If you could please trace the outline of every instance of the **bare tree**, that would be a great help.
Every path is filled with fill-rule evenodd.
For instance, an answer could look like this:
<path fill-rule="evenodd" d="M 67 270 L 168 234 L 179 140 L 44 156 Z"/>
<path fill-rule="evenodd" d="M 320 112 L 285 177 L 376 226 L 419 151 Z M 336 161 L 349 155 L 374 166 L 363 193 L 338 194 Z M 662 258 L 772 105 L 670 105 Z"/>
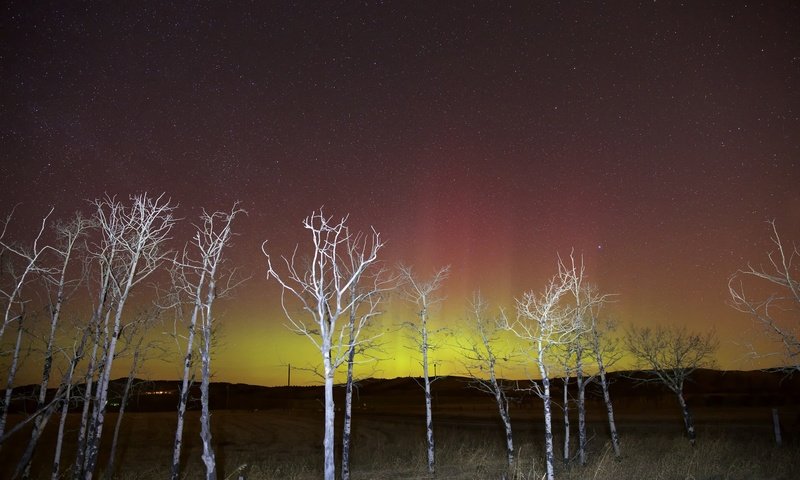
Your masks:
<path fill-rule="evenodd" d="M 562 460 L 565 465 L 569 463 L 571 459 L 571 449 L 570 445 L 571 439 L 571 427 L 569 413 L 570 409 L 569 407 L 571 402 L 569 390 L 570 380 L 575 368 L 575 362 L 574 358 L 575 354 L 574 343 L 566 345 L 556 356 L 558 362 L 563 370 L 562 384 L 562 412 L 564 431 Z"/>
<path fill-rule="evenodd" d="M 354 385 L 354 374 L 357 353 L 363 355 L 368 350 L 378 346 L 367 343 L 359 343 L 359 333 L 369 325 L 373 318 L 381 313 L 378 308 L 382 298 L 383 293 L 388 291 L 394 283 L 395 279 L 388 277 L 385 270 L 381 269 L 368 278 L 359 277 L 350 287 L 350 300 L 352 304 L 349 313 L 346 366 L 345 402 L 342 435 L 342 463 L 341 480 L 350 480 L 350 457 L 352 414 L 352 401 Z M 352 254 L 347 256 L 351 262 L 349 271 L 355 271 L 358 267 L 359 254 Z M 357 236 L 351 246 L 356 248 L 363 243 Z"/>
<path fill-rule="evenodd" d="M 50 381 L 56 347 L 55 342 L 61 314 L 68 299 L 83 280 L 81 268 L 76 275 L 69 274 L 79 246 L 79 241 L 90 227 L 90 222 L 80 214 L 76 214 L 75 218 L 67 223 L 56 222 L 57 244 L 50 249 L 55 256 L 53 262 L 57 266 L 50 268 L 41 266 L 37 268 L 43 284 L 49 318 L 49 330 L 45 337 L 44 359 L 42 369 L 42 378 L 38 387 L 36 411 L 41 412 L 35 419 L 26 451 L 21 460 L 17 475 L 21 473 L 24 478 L 30 477 L 31 461 L 38 441 L 45 427 L 55 410 L 55 403 L 52 408 L 45 409 L 47 389 Z M 59 394 L 67 387 L 62 384 L 59 388 Z M 72 382 L 71 375 L 64 379 Z"/>
<path fill-rule="evenodd" d="M 96 276 L 96 302 L 92 322 L 97 323 L 103 335 L 102 360 L 93 400 L 94 407 L 86 440 L 81 477 L 90 480 L 96 467 L 109 393 L 108 388 L 119 337 L 124 326 L 123 315 L 127 301 L 133 289 L 161 266 L 168 254 L 164 247 L 175 221 L 173 214 L 175 207 L 163 194 L 157 197 L 142 194 L 131 197 L 131 204 L 127 206 L 110 196 L 93 202 L 96 209 L 94 217 L 98 225 L 100 237 L 90 252 L 95 264 Z"/>
<path fill-rule="evenodd" d="M 696 369 L 713 365 L 713 357 L 718 345 L 714 331 L 703 334 L 689 332 L 685 327 L 670 326 L 666 327 L 659 326 L 654 329 L 647 327 L 640 328 L 632 327 L 627 330 L 625 337 L 625 346 L 637 361 L 637 366 L 645 371 L 649 376 L 638 381 L 643 382 L 660 382 L 676 395 L 683 416 L 685 429 L 692 446 L 695 446 L 696 434 L 691 414 L 683 394 L 685 382 Z"/>
<path fill-rule="evenodd" d="M 236 202 L 229 212 L 202 213 L 202 225 L 197 226 L 190 249 L 186 247 L 180 260 L 175 260 L 172 275 L 175 298 L 174 304 L 181 313 L 184 302 L 190 305 L 191 313 L 189 319 L 178 412 L 178 420 L 173 447 L 172 478 L 179 479 L 184 419 L 191 384 L 189 380 L 193 367 L 194 344 L 196 331 L 199 325 L 201 338 L 199 350 L 201 362 L 201 439 L 203 443 L 202 459 L 206 468 L 206 479 L 216 479 L 216 461 L 211 442 L 209 399 L 208 391 L 210 380 L 211 344 L 214 322 L 212 307 L 216 298 L 226 295 L 236 284 L 232 282 L 232 272 L 224 277 L 220 276 L 224 249 L 229 246 L 233 235 L 232 223 L 236 216 L 245 212 Z"/>
<path fill-rule="evenodd" d="M 777 356 L 783 365 L 777 369 L 789 373 L 800 372 L 800 266 L 800 249 L 797 245 L 782 241 L 774 221 L 769 221 L 772 231 L 771 240 L 775 248 L 767 254 L 768 265 L 753 266 L 749 264 L 746 269 L 740 270 L 731 276 L 728 283 L 732 306 L 739 311 L 749 314 L 764 331 L 770 340 L 779 346 L 778 351 L 767 353 L 760 353 L 753 349 L 755 356 Z M 758 291 L 773 290 L 767 296 L 754 295 L 745 290 L 746 285 Z"/>
<path fill-rule="evenodd" d="M 574 371 L 576 379 L 578 418 L 578 457 L 581 465 L 586 465 L 587 444 L 585 396 L 587 386 L 597 377 L 593 374 L 587 374 L 586 367 L 591 358 L 590 354 L 592 343 L 592 331 L 595 326 L 595 320 L 600 310 L 609 300 L 609 295 L 600 293 L 595 286 L 584 283 L 584 268 L 582 260 L 579 266 L 575 265 L 574 258 L 571 256 L 574 281 L 571 286 L 574 305 L 575 324 L 580 326 L 580 331 L 575 337 L 572 343 L 567 346 L 574 361 Z"/>
<path fill-rule="evenodd" d="M 399 266 L 401 280 L 403 284 L 403 294 L 408 301 L 416 305 L 420 309 L 417 313 L 419 323 L 409 322 L 405 325 L 413 331 L 413 338 L 422 356 L 421 362 L 423 370 L 423 386 L 425 394 L 426 416 L 426 430 L 428 470 L 430 474 L 435 474 L 435 448 L 432 417 L 431 378 L 430 380 L 428 358 L 430 346 L 429 323 L 430 308 L 441 301 L 441 297 L 437 297 L 437 292 L 449 274 L 449 267 L 439 268 L 428 281 L 423 281 L 416 277 L 411 268 L 407 266 Z"/>
<path fill-rule="evenodd" d="M 532 291 L 524 293 L 521 298 L 516 299 L 517 316 L 513 322 L 506 317 L 502 328 L 508 330 L 528 344 L 529 353 L 537 364 L 542 384 L 534 383 L 534 391 L 542 399 L 544 412 L 546 468 L 548 480 L 554 479 L 554 447 L 552 423 L 549 356 L 553 348 L 571 343 L 583 327 L 576 319 L 574 308 L 565 301 L 565 296 L 570 293 L 582 270 L 576 268 L 574 262 L 570 268 L 559 259 L 558 266 L 559 272 L 549 282 L 543 293 L 537 294 Z"/>
<path fill-rule="evenodd" d="M 53 458 L 52 480 L 56 480 L 62 477 L 61 472 L 61 460 L 63 443 L 67 417 L 71 400 L 74 374 L 77 367 L 84 355 L 87 341 L 91 338 L 91 326 L 85 326 L 81 329 L 81 338 L 77 346 L 73 344 L 72 353 L 66 356 L 69 358 L 67 370 L 63 373 L 63 378 L 60 384 L 60 389 L 63 389 L 63 396 L 56 395 L 60 404 L 61 410 L 57 436 L 57 440 Z"/>
<path fill-rule="evenodd" d="M 19 366 L 19 359 L 24 331 L 23 326 L 26 313 L 26 304 L 31 300 L 25 296 L 23 291 L 42 268 L 41 257 L 51 250 L 51 246 L 44 244 L 43 237 L 49 219 L 53 211 L 52 207 L 41 221 L 40 227 L 29 248 L 22 247 L 14 244 L 6 239 L 6 234 L 12 218 L 13 213 L 8 215 L 2 225 L 0 233 L 0 256 L 3 260 L 0 275 L 3 281 L 0 285 L 0 304 L 3 308 L 3 317 L 0 326 L 0 342 L 3 337 L 7 327 L 12 324 L 17 324 L 17 334 L 12 351 L 10 365 L 6 379 L 5 395 L 0 406 L 0 439 L 4 438 L 8 412 L 13 395 L 13 388 L 17 371 Z"/>
<path fill-rule="evenodd" d="M 503 332 L 498 327 L 500 319 L 489 319 L 488 305 L 480 293 L 475 292 L 471 301 L 468 314 L 470 323 L 475 330 L 476 338 L 470 345 L 461 346 L 466 361 L 465 366 L 468 376 L 472 379 L 471 386 L 494 397 L 505 432 L 507 460 L 509 471 L 513 471 L 515 455 L 507 389 L 512 387 L 505 384 L 503 379 L 497 379 L 497 367 L 498 361 L 507 361 L 512 355 L 508 347 L 503 348 L 500 336 Z"/>
<path fill-rule="evenodd" d="M 338 321 L 358 303 L 359 295 L 353 296 L 351 289 L 368 269 L 377 262 L 379 250 L 384 246 L 379 234 L 373 229 L 371 235 L 352 234 L 346 224 L 347 216 L 336 222 L 319 211 L 313 213 L 303 221 L 303 225 L 311 234 L 313 246 L 309 261 L 301 267 L 296 259 L 297 247 L 291 257 L 282 257 L 285 274 L 278 273 L 266 248 L 266 241 L 262 247 L 268 263 L 268 277 L 274 278 L 282 287 L 282 307 L 292 330 L 307 337 L 321 354 L 322 358 L 325 396 L 324 459 L 324 479 L 331 480 L 335 479 L 334 446 L 334 423 L 335 409 L 333 395 L 334 376 L 337 368 L 347 360 L 352 344 L 361 344 L 369 339 L 361 338 L 361 329 L 354 333 L 355 341 L 349 342 L 349 322 L 343 325 Z M 295 314 L 287 303 L 287 293 L 302 307 L 302 317 Z"/>
<path fill-rule="evenodd" d="M 588 348 L 589 354 L 597 365 L 597 375 L 599 379 L 605 403 L 610 435 L 615 457 L 620 458 L 620 447 L 609 386 L 606 369 L 616 363 L 622 356 L 618 344 L 618 339 L 611 337 L 611 333 L 615 330 L 615 324 L 611 322 L 601 322 L 594 312 L 591 317 L 590 329 L 587 333 L 588 337 Z"/>
<path fill-rule="evenodd" d="M 108 462 L 104 471 L 104 478 L 112 479 L 115 472 L 119 434 L 126 409 L 132 391 L 135 387 L 134 382 L 137 374 L 146 360 L 148 351 L 154 347 L 155 343 L 145 343 L 148 329 L 157 319 L 160 314 L 160 309 L 156 308 L 140 313 L 136 322 L 127 325 L 121 334 L 127 343 L 126 347 L 133 350 L 128 376 L 120 399 L 117 417 L 113 432 L 111 445 L 108 456 Z"/>

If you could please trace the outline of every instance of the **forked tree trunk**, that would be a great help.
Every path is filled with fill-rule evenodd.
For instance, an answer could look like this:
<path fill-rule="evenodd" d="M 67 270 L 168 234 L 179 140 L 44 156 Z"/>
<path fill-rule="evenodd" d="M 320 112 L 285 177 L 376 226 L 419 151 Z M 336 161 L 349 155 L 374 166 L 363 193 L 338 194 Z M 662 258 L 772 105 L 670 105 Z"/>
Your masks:
<path fill-rule="evenodd" d="M 563 461 L 565 465 L 569 463 L 570 457 L 570 431 L 569 408 L 569 398 L 568 391 L 569 377 L 565 376 L 563 379 L 563 407 L 562 405 L 563 412 L 564 434 Z"/>
<path fill-rule="evenodd" d="M 691 445 L 694 447 L 696 440 L 696 434 L 694 426 L 692 417 L 687 404 L 683 396 L 683 392 L 679 390 L 676 393 L 678 400 L 682 413 L 685 426 L 685 429 Z"/>

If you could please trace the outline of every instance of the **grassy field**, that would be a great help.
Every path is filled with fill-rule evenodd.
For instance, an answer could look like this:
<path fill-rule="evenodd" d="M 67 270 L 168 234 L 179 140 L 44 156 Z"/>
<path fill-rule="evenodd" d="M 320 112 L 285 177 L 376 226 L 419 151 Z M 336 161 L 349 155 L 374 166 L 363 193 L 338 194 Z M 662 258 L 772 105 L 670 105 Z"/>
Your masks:
<path fill-rule="evenodd" d="M 590 423 L 589 463 L 584 466 L 562 464 L 562 435 L 556 436 L 557 477 L 571 479 L 794 479 L 800 470 L 800 443 L 790 438 L 781 448 L 775 447 L 769 422 L 712 422 L 699 424 L 697 446 L 693 449 L 682 435 L 680 422 L 660 420 L 651 423 L 622 421 L 619 426 L 622 442 L 622 459 L 614 460 L 603 423 Z M 278 410 L 258 411 L 220 411 L 213 413 L 214 440 L 221 478 L 238 478 L 239 471 L 248 479 L 316 479 L 321 477 L 321 433 L 322 417 L 320 412 Z M 427 478 L 422 417 L 362 414 L 354 418 L 353 479 L 404 479 Z M 438 479 L 500 479 L 506 471 L 502 429 L 492 418 L 462 418 L 441 416 L 435 420 Z M 124 418 L 116 479 L 138 479 L 164 478 L 168 475 L 175 418 L 174 413 L 128 413 Z M 526 419 L 515 422 L 515 437 L 519 460 L 511 476 L 521 479 L 540 479 L 544 471 L 542 444 L 543 435 L 539 422 Z M 202 477 L 197 412 L 189 413 L 183 469 L 185 479 Z M 0 478 L 9 478 L 9 472 L 23 447 L 24 437 L 18 436 L 0 452 Z M 37 475 L 43 478 L 49 474 L 54 438 L 46 437 L 36 457 Z M 74 454 L 74 446 L 67 445 L 64 458 L 68 462 Z M 117 419 L 112 413 L 108 419 L 110 426 Z M 557 420 L 556 429 L 560 434 L 561 424 Z M 573 428 L 573 448 L 577 436 Z M 72 429 L 77 418 L 71 418 Z M 101 469 L 107 459 L 101 458 Z"/>

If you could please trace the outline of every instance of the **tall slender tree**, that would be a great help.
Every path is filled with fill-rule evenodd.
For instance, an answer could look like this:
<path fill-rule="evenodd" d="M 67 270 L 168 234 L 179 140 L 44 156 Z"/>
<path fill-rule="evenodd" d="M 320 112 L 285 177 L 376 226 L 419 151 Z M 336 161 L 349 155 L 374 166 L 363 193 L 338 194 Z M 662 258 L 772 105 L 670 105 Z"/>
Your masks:
<path fill-rule="evenodd" d="M 474 330 L 474 340 L 468 345 L 461 345 L 461 349 L 465 358 L 465 367 L 468 375 L 472 380 L 470 385 L 477 389 L 490 395 L 494 398 L 501 421 L 504 427 L 508 470 L 513 471 L 515 459 L 515 454 L 510 413 L 510 403 L 506 391 L 513 386 L 506 384 L 504 380 L 498 377 L 498 362 L 506 361 L 514 355 L 509 348 L 507 339 L 501 338 L 503 331 L 498 328 L 499 318 L 490 318 L 488 310 L 488 304 L 479 292 L 475 292 L 470 303 L 468 314 L 469 322 Z"/>
<path fill-rule="evenodd" d="M 55 410 L 56 404 L 46 409 L 47 391 L 51 377 L 56 346 L 56 337 L 65 304 L 82 282 L 83 278 L 83 268 L 73 268 L 77 257 L 80 253 L 80 242 L 92 225 L 82 214 L 78 213 L 69 223 L 56 222 L 55 229 L 57 240 L 50 252 L 52 257 L 49 262 L 53 267 L 40 266 L 38 270 L 43 288 L 43 296 L 46 302 L 46 309 L 49 316 L 49 328 L 45 336 L 44 359 L 42 367 L 42 375 L 36 398 L 36 411 L 41 413 L 36 415 L 27 446 L 16 473 L 24 478 L 31 477 L 31 462 L 40 437 Z M 59 393 L 66 393 L 66 385 L 59 384 Z M 66 380 L 71 383 L 71 374 Z"/>
<path fill-rule="evenodd" d="M 429 324 L 430 308 L 443 300 L 436 294 L 449 274 L 449 266 L 441 268 L 434 273 L 432 277 L 426 280 L 420 280 L 408 266 L 399 266 L 400 278 L 404 284 L 403 291 L 405 298 L 419 309 L 417 313 L 418 321 L 405 323 L 413 331 L 413 340 L 422 357 L 421 361 L 423 372 L 423 386 L 425 397 L 426 421 L 427 459 L 428 470 L 431 475 L 435 473 L 435 445 L 432 414 L 431 379 L 429 373 L 429 351 L 431 347 L 430 328 Z"/>
<path fill-rule="evenodd" d="M 201 217 L 202 223 L 197 226 L 191 245 L 184 248 L 181 258 L 174 260 L 171 270 L 174 290 L 173 303 L 180 315 L 188 304 L 189 315 L 178 409 L 178 417 L 173 446 L 171 477 L 175 480 L 180 477 L 180 458 L 183 440 L 184 420 L 191 385 L 190 377 L 194 368 L 195 336 L 199 327 L 200 338 L 199 353 L 201 364 L 201 437 L 203 445 L 202 459 L 206 469 L 206 480 L 214 480 L 217 474 L 216 460 L 211 441 L 209 393 L 212 336 L 214 324 L 213 304 L 216 299 L 229 293 L 238 284 L 232 272 L 220 272 L 224 261 L 223 253 L 230 244 L 233 236 L 232 223 L 237 216 L 246 212 L 236 202 L 229 212 L 218 211 L 211 213 L 204 211 Z"/>
<path fill-rule="evenodd" d="M 552 277 L 544 291 L 538 294 L 532 291 L 524 293 L 521 298 L 516 299 L 517 318 L 513 321 L 506 317 L 502 326 L 528 344 L 529 353 L 538 366 L 541 382 L 534 382 L 534 392 L 542 399 L 544 415 L 545 436 L 546 475 L 549 480 L 554 479 L 554 444 L 552 424 L 550 358 L 553 348 L 572 343 L 582 327 L 576 320 L 574 309 L 565 299 L 572 289 L 582 271 L 576 267 L 574 260 L 570 266 L 559 259 L 558 266 L 558 274 Z"/>
<path fill-rule="evenodd" d="M 588 345 L 589 354 L 597 365 L 597 374 L 603 394 L 612 447 L 616 458 L 620 458 L 620 444 L 610 392 L 609 381 L 607 377 L 607 369 L 615 364 L 622 356 L 622 351 L 618 348 L 619 340 L 611 335 L 616 327 L 613 321 L 601 322 L 596 314 L 592 314 L 588 339 Z"/>
<path fill-rule="evenodd" d="M 2 341 L 7 327 L 12 324 L 16 326 L 16 335 L 11 354 L 11 359 L 6 379 L 5 394 L 0 404 L 0 440 L 4 439 L 8 411 L 13 395 L 13 389 L 20 359 L 19 359 L 23 338 L 23 328 L 26 315 L 26 305 L 30 300 L 24 292 L 37 276 L 37 273 L 44 270 L 41 258 L 54 248 L 45 242 L 43 237 L 53 211 L 52 207 L 41 221 L 39 231 L 28 246 L 17 245 L 7 239 L 6 235 L 13 216 L 13 212 L 7 216 L 0 229 L 0 258 L 4 259 L 0 267 L 0 304 L 3 310 L 2 324 L 0 322 L 0 341 Z M 50 269 L 46 273 L 53 273 Z"/>
<path fill-rule="evenodd" d="M 324 439 L 323 444 L 324 480 L 334 480 L 336 471 L 334 460 L 334 428 L 335 408 L 333 394 L 334 378 L 337 367 L 346 362 L 353 343 L 359 345 L 371 339 L 362 337 L 363 329 L 354 332 L 355 342 L 348 341 L 349 322 L 343 321 L 365 293 L 353 295 L 352 287 L 357 284 L 360 278 L 376 264 L 379 252 L 384 244 L 377 232 L 373 229 L 371 235 L 352 234 L 346 223 L 347 216 L 337 221 L 319 211 L 313 212 L 302 224 L 311 234 L 312 248 L 307 262 L 296 261 L 297 248 L 290 257 L 282 257 L 283 273 L 279 273 L 268 252 L 266 241 L 261 247 L 267 259 L 268 278 L 273 278 L 281 285 L 283 310 L 292 329 L 310 340 L 322 357 L 325 403 Z M 293 299 L 303 310 L 299 316 L 289 306 L 287 297 Z"/>
<path fill-rule="evenodd" d="M 342 447 L 341 480 L 350 480 L 350 463 L 352 432 L 352 402 L 355 383 L 355 368 L 357 361 L 357 354 L 364 356 L 368 350 L 373 350 L 379 346 L 367 343 L 359 343 L 360 332 L 369 326 L 375 317 L 382 313 L 378 308 L 383 298 L 383 294 L 390 291 L 396 280 L 389 276 L 386 270 L 380 269 L 372 275 L 363 275 L 351 286 L 350 297 L 352 304 L 349 313 L 349 320 L 347 330 L 346 374 L 345 389 L 345 400 L 342 433 Z M 358 255 L 348 255 L 351 271 L 357 269 Z M 350 247 L 361 245 L 361 241 L 357 237 Z"/>
<path fill-rule="evenodd" d="M 92 323 L 98 323 L 102 344 L 100 366 L 93 399 L 93 408 L 86 439 L 80 476 L 87 480 L 91 480 L 96 468 L 108 400 L 110 379 L 119 337 L 124 326 L 123 314 L 132 291 L 162 265 L 169 255 L 165 247 L 175 221 L 173 214 L 175 207 L 164 195 L 152 197 L 145 193 L 131 197 L 129 206 L 110 196 L 94 201 L 95 211 L 94 218 L 98 225 L 100 238 L 93 244 L 90 251 L 95 267 L 95 307 Z"/>

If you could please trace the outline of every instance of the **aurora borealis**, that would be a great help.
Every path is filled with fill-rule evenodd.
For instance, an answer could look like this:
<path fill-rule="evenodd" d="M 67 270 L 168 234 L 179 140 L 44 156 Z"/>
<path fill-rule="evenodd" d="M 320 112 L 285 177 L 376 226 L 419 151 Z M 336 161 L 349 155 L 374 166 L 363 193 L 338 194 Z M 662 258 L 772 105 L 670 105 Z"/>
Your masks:
<path fill-rule="evenodd" d="M 265 2 L 9 3 L 3 13 L 0 49 L 0 193 L 3 216 L 18 203 L 15 229 L 31 229 L 53 204 L 61 217 L 107 192 L 124 197 L 137 191 L 165 192 L 181 205 L 178 215 L 194 221 L 201 208 L 226 209 L 238 199 L 249 214 L 239 222 L 230 261 L 252 277 L 233 298 L 220 302 L 221 344 L 214 360 L 216 380 L 260 384 L 283 383 L 287 363 L 302 366 L 314 360 L 305 341 L 288 332 L 277 301 L 278 285 L 266 280 L 261 244 L 269 239 L 271 252 L 288 254 L 296 243 L 308 242 L 300 223 L 314 208 L 349 218 L 359 230 L 373 226 L 388 241 L 382 257 L 389 267 L 402 260 L 424 274 L 449 263 L 452 271 L 436 321 L 453 327 L 463 321 L 470 292 L 479 288 L 493 305 L 509 307 L 524 290 L 539 290 L 555 269 L 557 255 L 574 250 L 586 260 L 588 279 L 617 298 L 607 311 L 623 323 L 650 324 L 673 322 L 699 329 L 716 328 L 721 341 L 719 367 L 749 369 L 742 344 L 757 335 L 748 318 L 726 305 L 728 276 L 749 262 L 762 263 L 770 248 L 768 220 L 774 220 L 785 239 L 800 241 L 800 36 L 800 6 L 795 2 L 705 2 L 701 4 L 620 1 L 604 3 L 552 2 L 365 2 Z M 416 362 L 395 333 L 378 368 L 387 377 L 415 374 Z M 152 361 L 146 374 L 151 378 L 176 378 L 179 365 Z M 391 299 L 383 319 L 388 326 L 408 319 L 399 300 Z M 440 373 L 459 369 L 451 354 L 443 353 Z"/>

